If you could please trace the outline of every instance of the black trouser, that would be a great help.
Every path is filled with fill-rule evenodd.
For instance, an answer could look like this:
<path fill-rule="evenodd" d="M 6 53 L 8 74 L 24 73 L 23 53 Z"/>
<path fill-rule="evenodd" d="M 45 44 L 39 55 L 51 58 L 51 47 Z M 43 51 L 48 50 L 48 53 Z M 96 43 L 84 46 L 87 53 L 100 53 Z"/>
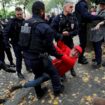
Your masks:
<path fill-rule="evenodd" d="M 85 50 L 87 43 L 87 25 L 83 24 L 84 25 L 80 25 L 79 36 L 80 42 L 80 46 L 81 46 L 83 51 L 79 58 L 80 60 L 84 55 Z"/>
<path fill-rule="evenodd" d="M 0 61 L 4 62 L 4 56 L 5 58 L 4 53 L 4 47 L 1 43 L 0 45 Z"/>
<path fill-rule="evenodd" d="M 59 75 L 56 69 L 52 64 L 51 60 L 48 58 L 45 59 L 45 61 L 44 63 L 42 58 L 36 58 L 38 59 L 30 60 L 32 59 L 28 59 L 24 60 L 28 63 L 26 64 L 29 64 L 29 66 L 32 70 L 35 75 L 35 79 L 37 79 L 37 78 L 42 76 L 43 73 L 47 73 L 50 77 L 52 82 L 52 84 L 54 91 L 58 91 L 61 87 L 61 85 Z M 42 89 L 41 90 L 41 85 L 37 86 L 36 85 L 35 90 L 37 95 L 40 94 L 40 93 Z"/>
<path fill-rule="evenodd" d="M 101 41 L 95 42 L 93 42 L 93 45 L 95 53 L 95 57 L 97 64 L 101 64 L 102 60 L 102 48 L 101 47 L 102 43 L 102 39 Z"/>
<path fill-rule="evenodd" d="M 10 63 L 11 65 L 13 62 L 12 54 L 10 48 L 5 48 L 5 51 L 7 56 Z"/>
<path fill-rule="evenodd" d="M 13 44 L 13 49 L 15 54 L 16 60 L 16 71 L 19 73 L 21 73 L 22 63 L 22 51 L 21 47 L 17 44 Z"/>

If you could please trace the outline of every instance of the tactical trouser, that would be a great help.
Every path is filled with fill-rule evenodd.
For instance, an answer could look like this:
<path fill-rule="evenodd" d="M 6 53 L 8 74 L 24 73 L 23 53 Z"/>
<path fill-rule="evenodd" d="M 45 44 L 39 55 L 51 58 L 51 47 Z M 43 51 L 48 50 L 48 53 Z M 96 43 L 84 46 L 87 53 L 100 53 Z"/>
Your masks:
<path fill-rule="evenodd" d="M 79 58 L 80 60 L 84 55 L 84 54 L 87 42 L 87 25 L 83 24 L 80 26 L 79 35 L 80 43 L 80 47 L 81 46 L 83 51 L 82 52 L 82 53 Z"/>
<path fill-rule="evenodd" d="M 22 63 L 22 52 L 21 48 L 18 44 L 14 44 L 13 46 L 14 54 L 15 52 L 16 62 L 16 71 L 19 73 L 21 73 Z"/>
<path fill-rule="evenodd" d="M 0 61 L 4 62 L 4 56 L 5 58 L 4 53 L 4 48 L 2 44 L 0 44 Z"/>
<path fill-rule="evenodd" d="M 5 48 L 5 51 L 7 56 L 10 63 L 11 65 L 13 62 L 12 54 L 10 48 Z"/>

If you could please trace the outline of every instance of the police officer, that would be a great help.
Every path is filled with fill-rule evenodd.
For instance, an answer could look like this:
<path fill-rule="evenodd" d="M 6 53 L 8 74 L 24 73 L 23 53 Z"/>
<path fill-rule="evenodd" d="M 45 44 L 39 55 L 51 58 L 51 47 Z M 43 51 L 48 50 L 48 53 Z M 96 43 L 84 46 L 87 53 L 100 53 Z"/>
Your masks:
<path fill-rule="evenodd" d="M 91 22 L 95 20 L 103 20 L 103 18 L 98 16 L 92 15 L 90 15 L 92 14 L 88 12 L 88 0 L 81 0 L 76 4 L 75 8 L 75 12 L 79 23 L 79 32 L 80 44 L 83 50 L 83 52 L 79 58 L 79 61 L 78 62 L 82 64 L 87 64 L 88 62 L 84 55 L 85 50 L 87 41 L 87 23 Z"/>
<path fill-rule="evenodd" d="M 63 41 L 68 47 L 73 48 L 73 44 L 74 46 L 73 42 L 72 37 L 78 34 L 78 23 L 76 18 L 74 14 L 72 13 L 73 9 L 73 3 L 69 1 L 66 1 L 64 4 L 64 6 L 63 13 L 60 14 L 54 18 L 51 24 L 52 28 L 58 33 L 57 36 L 55 36 L 56 39 L 60 39 L 59 38 L 63 40 Z M 76 76 L 76 74 L 74 70 L 74 69 L 69 70 L 71 71 L 71 75 L 74 76 Z M 62 38 L 61 35 L 60 34 L 62 34 Z"/>
<path fill-rule="evenodd" d="M 3 62 L 4 62 L 5 56 L 4 52 L 6 52 L 8 59 L 10 63 L 10 65 L 8 66 L 15 67 L 15 63 L 14 65 L 12 55 L 10 48 L 9 47 L 7 48 L 6 49 L 3 41 L 3 35 L 4 25 L 2 21 L 0 19 L 0 51 L 1 49 L 0 53 L 0 57 L 2 61 Z"/>
<path fill-rule="evenodd" d="M 18 6 L 15 10 L 16 17 L 10 20 L 6 26 L 3 33 L 4 39 L 4 41 L 7 49 L 9 46 L 9 39 L 11 39 L 11 43 L 13 47 L 14 52 L 16 57 L 16 68 L 17 74 L 19 78 L 24 78 L 24 77 L 21 72 L 22 64 L 22 55 L 21 48 L 18 44 L 19 37 L 21 26 L 24 20 L 23 17 L 23 13 L 21 8 L 19 7 Z"/>
<path fill-rule="evenodd" d="M 31 67 L 34 74 L 35 74 L 35 78 L 41 77 L 43 73 L 47 73 L 50 76 L 53 87 L 54 93 L 55 95 L 59 95 L 63 90 L 65 88 L 61 85 L 58 73 L 54 66 L 52 64 L 51 60 L 47 55 L 47 53 L 58 58 L 59 58 L 63 55 L 57 53 L 53 45 L 53 41 L 54 33 L 52 29 L 49 26 L 44 20 L 45 12 L 45 8 L 44 4 L 40 1 L 37 1 L 33 4 L 32 9 L 33 17 L 30 19 L 26 21 L 25 22 L 23 27 L 22 25 L 21 31 L 19 44 L 21 45 L 23 49 L 23 53 L 25 60 L 29 66 L 30 67 Z M 40 99 L 46 92 L 46 88 L 41 88 L 41 85 L 39 85 L 35 87 L 35 90 L 38 98 Z M 30 30 L 31 28 L 31 32 Z"/>
<path fill-rule="evenodd" d="M 52 11 L 51 16 L 49 19 L 48 24 L 52 24 L 51 23 L 55 17 L 55 13 L 53 12 Z"/>
<path fill-rule="evenodd" d="M 0 24 L 0 59 L 3 63 L 4 61 L 4 48 L 3 37 L 3 33 L 2 35 L 3 29 L 1 22 Z"/>

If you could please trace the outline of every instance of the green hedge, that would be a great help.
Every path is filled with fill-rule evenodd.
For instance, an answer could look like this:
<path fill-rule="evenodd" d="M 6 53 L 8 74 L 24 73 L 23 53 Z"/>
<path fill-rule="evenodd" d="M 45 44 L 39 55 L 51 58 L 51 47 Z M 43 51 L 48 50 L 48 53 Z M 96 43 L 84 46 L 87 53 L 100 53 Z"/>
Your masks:
<path fill-rule="evenodd" d="M 13 11 L 9 12 L 5 10 L 1 9 L 3 10 L 0 10 L 0 17 L 1 19 L 10 18 L 11 16 L 15 16 L 15 12 Z"/>

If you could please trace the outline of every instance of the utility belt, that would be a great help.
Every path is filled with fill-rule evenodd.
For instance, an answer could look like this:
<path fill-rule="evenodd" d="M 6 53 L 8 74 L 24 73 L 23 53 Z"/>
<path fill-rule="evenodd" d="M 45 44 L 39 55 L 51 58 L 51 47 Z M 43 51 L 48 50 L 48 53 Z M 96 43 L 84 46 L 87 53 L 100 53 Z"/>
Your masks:
<path fill-rule="evenodd" d="M 39 53 L 39 58 L 48 57 L 48 53 L 44 52 L 46 53 Z"/>

